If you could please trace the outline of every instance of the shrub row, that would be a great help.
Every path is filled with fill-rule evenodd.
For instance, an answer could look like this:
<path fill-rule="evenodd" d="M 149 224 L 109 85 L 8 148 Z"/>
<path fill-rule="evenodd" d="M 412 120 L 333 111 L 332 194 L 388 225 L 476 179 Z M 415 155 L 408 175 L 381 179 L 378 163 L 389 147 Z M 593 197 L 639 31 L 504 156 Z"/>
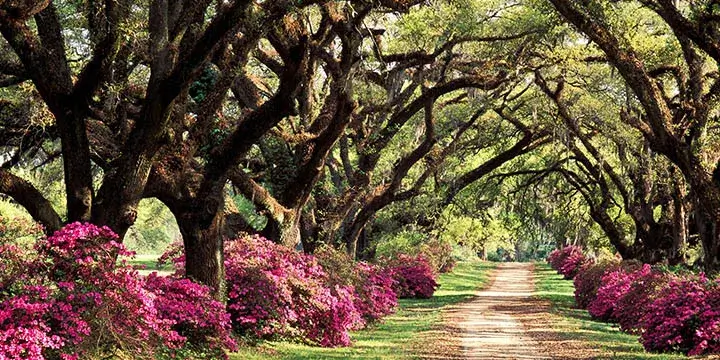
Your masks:
<path fill-rule="evenodd" d="M 426 298 L 431 296 L 438 285 L 435 281 L 435 274 L 429 262 L 421 256 L 384 259 L 383 266 L 362 262 L 356 262 L 343 252 L 329 248 L 321 248 L 315 256 L 302 254 L 258 236 L 250 236 L 226 242 L 224 255 L 228 289 L 228 309 L 236 332 L 248 340 L 265 339 L 281 339 L 297 341 L 328 347 L 349 345 L 350 340 L 348 331 L 364 327 L 368 322 L 376 321 L 395 311 L 398 298 Z M 184 261 L 178 244 L 160 259 L 172 259 L 179 276 L 183 275 Z"/>
<path fill-rule="evenodd" d="M 640 336 L 639 340 L 647 351 L 662 352 L 680 352 L 689 355 L 720 353 L 720 287 L 718 282 L 707 279 L 704 274 L 675 274 L 662 267 L 652 266 L 634 261 L 607 261 L 599 263 L 587 263 L 580 268 L 574 280 L 576 301 L 578 306 L 587 310 L 594 319 L 607 322 L 618 323 L 622 331 Z"/>
<path fill-rule="evenodd" d="M 560 249 L 553 250 L 548 256 L 547 260 L 551 267 L 564 276 L 565 279 L 573 279 L 584 264 L 589 261 L 583 253 L 581 247 L 572 245 L 571 246 L 567 246 Z"/>
<path fill-rule="evenodd" d="M 112 231 L 89 224 L 72 223 L 46 239 L 41 238 L 32 246 L 21 246 L 0 236 L 0 350 L 0 359 L 57 359 L 104 358 L 115 354 L 135 359 L 204 358 L 225 358 L 227 351 L 237 348 L 231 331 L 247 339 L 290 339 L 323 346 L 341 346 L 350 344 L 348 330 L 361 328 L 394 312 L 398 297 L 430 297 L 438 285 L 430 262 L 421 256 L 387 259 L 383 266 L 355 261 L 342 252 L 328 248 L 320 250 L 316 256 L 305 255 L 258 237 L 246 237 L 226 242 L 225 263 L 228 286 L 227 306 L 213 299 L 209 288 L 182 278 L 184 257 L 180 245 L 168 251 L 161 259 L 176 262 L 178 271 L 173 276 L 141 275 L 119 258 L 131 256 Z"/>

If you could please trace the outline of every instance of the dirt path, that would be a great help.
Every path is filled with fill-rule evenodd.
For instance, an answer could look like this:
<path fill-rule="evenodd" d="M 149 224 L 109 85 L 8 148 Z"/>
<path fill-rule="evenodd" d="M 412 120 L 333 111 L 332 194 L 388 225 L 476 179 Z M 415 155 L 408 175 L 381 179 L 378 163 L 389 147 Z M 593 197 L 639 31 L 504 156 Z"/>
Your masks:
<path fill-rule="evenodd" d="M 427 340 L 428 345 L 421 358 L 428 359 L 594 359 L 598 354 L 596 349 L 589 349 L 586 344 L 564 339 L 550 325 L 554 316 L 550 312 L 547 303 L 532 298 L 534 286 L 532 264 L 524 263 L 502 263 L 492 275 L 492 283 L 488 288 L 478 291 L 473 299 L 444 311 L 444 326 L 433 333 Z"/>
<path fill-rule="evenodd" d="M 461 304 L 453 310 L 450 319 L 455 318 L 457 328 L 461 334 L 461 347 L 462 357 L 466 359 L 550 359 L 539 349 L 539 345 L 526 332 L 521 322 L 516 319 L 514 312 L 529 300 L 533 291 L 531 264 L 511 263 L 503 263 L 497 268 L 492 286 L 477 293 L 474 300 Z"/>

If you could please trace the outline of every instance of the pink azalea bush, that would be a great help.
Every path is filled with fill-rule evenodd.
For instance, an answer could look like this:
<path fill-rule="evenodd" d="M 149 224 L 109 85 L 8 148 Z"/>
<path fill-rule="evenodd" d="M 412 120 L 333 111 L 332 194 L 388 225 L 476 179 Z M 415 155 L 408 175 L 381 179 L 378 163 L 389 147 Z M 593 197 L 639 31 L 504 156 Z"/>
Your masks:
<path fill-rule="evenodd" d="M 29 260 L 37 258 L 37 253 L 34 248 L 34 239 L 42 236 L 42 227 L 23 218 L 7 218 L 0 215 L 0 255 L 0 289 L 10 288 L 15 282 L 23 279 L 27 275 Z"/>
<path fill-rule="evenodd" d="M 0 359 L 59 359 L 97 358 L 119 353 L 135 359 L 155 359 L 166 354 L 170 357 L 189 346 L 203 346 L 203 353 L 212 352 L 223 358 L 226 349 L 234 349 L 234 343 L 229 336 L 230 331 L 222 305 L 211 298 L 207 289 L 176 279 L 146 279 L 126 265 L 116 265 L 116 256 L 132 255 L 117 240 L 117 236 L 107 228 L 73 222 L 46 239 L 38 241 L 35 249 L 38 257 L 26 259 L 24 275 L 17 281 L 0 289 Z M 176 295 L 177 291 L 189 291 L 185 298 Z"/>
<path fill-rule="evenodd" d="M 552 269 L 556 270 L 557 272 L 561 266 L 564 259 L 565 254 L 564 256 L 562 249 L 566 249 L 564 248 L 560 249 L 556 249 L 551 251 L 548 255 L 548 256 L 546 260 Z"/>
<path fill-rule="evenodd" d="M 668 272 L 653 268 L 648 271 L 645 268 L 649 265 L 644 265 L 643 269 L 637 275 L 623 295 L 618 298 L 613 311 L 613 318 L 616 319 L 622 331 L 633 334 L 638 334 L 642 333 L 643 329 L 642 319 L 649 313 L 649 307 L 652 302 L 662 295 L 663 291 L 674 276 Z"/>
<path fill-rule="evenodd" d="M 568 255 L 563 265 L 558 269 L 559 273 L 563 275 L 565 279 L 573 279 L 584 264 L 593 262 L 589 259 L 581 252 L 576 251 Z"/>
<path fill-rule="evenodd" d="M 342 252 L 328 248 L 320 248 L 315 255 L 305 255 L 258 236 L 250 236 L 226 242 L 224 255 L 228 293 L 228 308 L 234 330 L 248 340 L 259 339 L 286 339 L 329 347 L 350 345 L 349 330 L 358 329 L 395 311 L 397 304 L 394 273 L 376 265 L 354 261 Z M 184 259 L 181 243 L 175 243 L 160 257 L 159 264 L 173 263 L 179 276 L 184 272 Z"/>
<path fill-rule="evenodd" d="M 628 292 L 633 282 L 638 278 L 646 276 L 650 273 L 651 269 L 649 265 L 645 264 L 639 271 L 633 271 L 632 269 L 622 268 L 608 272 L 603 276 L 601 281 L 602 285 L 598 289 L 596 297 L 590 303 L 587 310 L 594 319 L 610 322 L 617 322 L 615 308 L 619 299 Z"/>
<path fill-rule="evenodd" d="M 7 217 L 0 215 L 0 243 L 8 244 L 9 243 L 13 243 L 17 244 L 18 242 L 29 243 L 43 234 L 43 227 L 40 225 L 24 217 Z"/>
<path fill-rule="evenodd" d="M 280 338 L 304 341 L 324 346 L 345 346 L 350 344 L 348 331 L 359 326 L 362 322 L 362 318 L 354 303 L 353 286 L 336 285 L 328 288 L 328 276 L 313 256 L 302 254 L 258 236 L 251 236 L 227 242 L 225 248 L 225 262 L 228 285 L 228 307 L 235 329 L 242 335 L 257 338 Z"/>
<path fill-rule="evenodd" d="M 704 274 L 675 275 L 661 268 L 654 268 L 647 264 L 641 265 L 636 261 L 624 261 L 620 263 L 605 263 L 583 266 L 575 279 L 577 304 L 582 307 L 587 303 L 587 308 L 592 317 L 603 321 L 618 322 L 622 331 L 640 335 L 640 341 L 647 351 L 662 352 L 681 352 L 689 355 L 720 354 L 720 282 L 706 279 Z"/>
<path fill-rule="evenodd" d="M 438 273 L 447 273 L 452 271 L 456 265 L 456 261 L 452 254 L 453 250 L 452 243 L 448 241 L 444 241 L 437 237 L 432 237 L 426 241 L 421 245 L 419 254 L 428 260 L 434 270 Z"/>
<path fill-rule="evenodd" d="M 12 244 L 4 244 L 0 243 L 0 265 L 0 289 L 4 289 L 12 287 L 17 282 L 21 280 L 26 274 L 27 259 L 34 256 L 28 249 Z"/>
<path fill-rule="evenodd" d="M 352 294 L 355 307 L 360 313 L 365 323 L 375 322 L 388 315 L 394 313 L 397 306 L 397 295 L 394 289 L 395 281 L 389 272 L 377 265 L 364 262 L 356 262 L 345 252 L 326 246 L 316 250 L 314 255 L 328 275 L 329 286 L 352 286 L 354 290 Z"/>
<path fill-rule="evenodd" d="M 173 338 L 179 345 L 215 358 L 222 358 L 226 349 L 234 350 L 238 347 L 230 332 L 231 326 L 229 314 L 225 311 L 225 305 L 212 297 L 210 288 L 187 279 L 159 276 L 154 272 L 145 278 L 145 288 L 152 292 L 156 297 L 154 304 L 158 317 L 169 323 L 171 330 L 175 332 Z M 176 352 L 171 347 L 168 352 L 172 355 Z"/>
<path fill-rule="evenodd" d="M 582 309 L 587 309 L 588 305 L 594 300 L 597 295 L 597 291 L 602 284 L 602 278 L 606 272 L 613 271 L 620 267 L 620 262 L 606 261 L 595 263 L 587 263 L 582 266 L 573 280 L 574 286 L 574 295 L 577 306 Z"/>
<path fill-rule="evenodd" d="M 400 254 L 396 257 L 391 259 L 382 259 L 381 261 L 386 266 L 389 273 L 395 280 L 395 291 L 399 298 L 430 298 L 439 286 L 436 280 L 436 275 L 430 263 L 424 256 L 420 255 L 413 257 L 404 254 Z"/>
<path fill-rule="evenodd" d="M 363 262 L 358 262 L 356 266 L 357 270 L 360 275 L 360 281 L 356 288 L 358 299 L 356 303 L 356 307 L 360 312 L 363 318 L 367 322 L 375 322 L 395 312 L 398 304 L 398 296 L 394 289 L 395 281 L 391 273 L 376 265 Z"/>
<path fill-rule="evenodd" d="M 159 268 L 169 265 L 173 265 L 175 271 L 175 275 L 178 276 L 184 275 L 184 265 L 185 263 L 184 246 L 182 242 L 176 240 L 169 244 L 167 248 L 164 252 L 158 259 L 156 265 Z"/>
<path fill-rule="evenodd" d="M 702 281 L 701 277 L 701 281 L 706 286 L 707 296 L 706 301 L 701 307 L 702 309 L 697 316 L 699 323 L 694 333 L 693 346 L 688 353 L 688 355 L 718 354 L 720 351 L 720 285 L 717 280 L 713 281 Z"/>
<path fill-rule="evenodd" d="M 558 250 L 558 249 L 552 251 L 549 255 L 547 260 L 553 269 L 564 276 L 565 279 L 573 279 L 584 263 L 588 261 L 587 257 L 583 254 L 582 247 L 571 245 Z"/>
<path fill-rule="evenodd" d="M 66 340 L 60 336 L 49 326 L 45 320 L 51 318 L 55 305 L 49 301 L 49 295 L 46 288 L 29 287 L 21 294 L 10 297 L 0 302 L 0 359 L 44 359 L 44 354 L 51 351 L 55 352 L 65 345 Z"/>
<path fill-rule="evenodd" d="M 720 290 L 716 281 L 710 281 L 702 275 L 677 279 L 670 281 L 667 287 L 662 290 L 662 296 L 658 296 L 649 306 L 647 313 L 642 320 L 644 331 L 641 336 L 641 342 L 646 350 L 662 352 L 678 351 L 691 355 L 697 355 L 720 352 Z"/>

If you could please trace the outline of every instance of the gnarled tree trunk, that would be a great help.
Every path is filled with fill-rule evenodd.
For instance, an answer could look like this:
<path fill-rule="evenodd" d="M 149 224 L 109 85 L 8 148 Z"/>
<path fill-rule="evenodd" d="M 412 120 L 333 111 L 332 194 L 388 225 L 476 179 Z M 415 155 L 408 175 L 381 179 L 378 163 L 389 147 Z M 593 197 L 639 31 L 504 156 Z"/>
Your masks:
<path fill-rule="evenodd" d="M 185 213 L 178 217 L 178 224 L 183 240 L 185 252 L 185 265 L 186 277 L 211 287 L 215 298 L 221 299 L 226 295 L 225 276 L 224 272 L 223 239 L 222 235 L 224 216 L 223 211 L 217 211 L 210 222 L 199 221 L 206 216 L 190 213 Z"/>

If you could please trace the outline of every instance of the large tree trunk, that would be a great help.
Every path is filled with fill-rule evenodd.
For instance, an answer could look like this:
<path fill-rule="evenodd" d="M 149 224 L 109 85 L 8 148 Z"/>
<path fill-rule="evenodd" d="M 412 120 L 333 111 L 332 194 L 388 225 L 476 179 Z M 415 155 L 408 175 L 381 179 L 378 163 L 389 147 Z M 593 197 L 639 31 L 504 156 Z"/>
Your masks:
<path fill-rule="evenodd" d="M 315 219 L 313 212 L 303 212 L 300 221 L 300 230 L 301 242 L 303 250 L 306 254 L 313 254 L 318 247 L 322 244 L 319 236 L 320 228 Z"/>
<path fill-rule="evenodd" d="M 603 210 L 601 210 L 591 207 L 590 214 L 592 218 L 601 228 L 608 238 L 611 244 L 618 252 L 623 259 L 631 259 L 635 258 L 635 255 L 630 247 L 624 243 L 624 235 L 621 229 L 617 227 L 615 223 L 609 215 Z"/>
<path fill-rule="evenodd" d="M 178 218 L 178 224 L 183 239 L 186 262 L 186 276 L 193 280 L 211 287 L 215 298 L 222 299 L 226 294 L 222 233 L 223 229 L 224 215 L 223 211 L 218 211 L 209 223 L 202 221 L 205 214 L 187 213 Z"/>
<path fill-rule="evenodd" d="M 357 255 L 357 259 L 360 260 L 367 261 L 374 258 L 374 252 L 370 245 L 370 239 L 368 235 L 368 231 L 367 227 L 364 227 L 360 234 L 358 238 L 356 250 Z"/>
<path fill-rule="evenodd" d="M 287 212 L 282 219 L 269 218 L 266 227 L 262 230 L 262 235 L 275 242 L 291 248 L 295 248 L 302 244 L 301 239 L 300 216 Z"/>
<path fill-rule="evenodd" d="M 103 185 L 99 189 L 93 208 L 92 222 L 98 225 L 105 225 L 111 228 L 122 239 L 130 227 L 135 223 L 137 216 L 137 209 L 149 177 L 152 161 L 149 155 L 142 154 L 134 160 L 126 159 L 124 161 L 136 164 L 120 166 L 116 173 L 106 175 Z M 132 170 L 121 170 L 123 169 L 134 169 Z"/>
<path fill-rule="evenodd" d="M 681 180 L 675 179 L 674 183 L 673 202 L 673 246 L 668 260 L 670 265 L 675 265 L 685 263 L 685 248 L 688 241 L 688 214 L 685 201 L 685 183 Z"/>
<path fill-rule="evenodd" d="M 695 214 L 698 221 L 698 230 L 703 246 L 704 253 L 703 264 L 707 272 L 717 272 L 720 268 L 720 239 L 718 236 L 718 224 L 720 224 L 720 189 L 713 183 L 709 174 L 699 167 L 695 167 L 686 175 L 693 191 L 696 195 Z"/>
<path fill-rule="evenodd" d="M 186 176 L 190 173 L 178 174 L 166 177 L 153 176 L 148 185 L 145 195 L 155 197 L 164 203 L 174 215 L 183 239 L 186 277 L 211 287 L 213 291 L 213 296 L 220 300 L 226 295 L 224 265 L 224 234 L 228 234 L 223 188 L 219 187 L 213 194 L 199 198 L 193 196 L 197 185 L 182 181 L 172 182 Z"/>
<path fill-rule="evenodd" d="M 670 256 L 672 245 L 672 235 L 670 229 L 666 223 L 653 222 L 646 223 L 636 223 L 636 236 L 635 243 L 632 247 L 632 258 L 639 260 L 645 263 L 653 264 L 666 261 Z"/>
<path fill-rule="evenodd" d="M 379 205 L 383 202 L 375 198 L 371 198 L 356 215 L 353 220 L 345 230 L 343 237 L 347 252 L 351 257 L 356 258 L 358 254 L 358 242 L 363 231 L 368 223 L 381 208 Z"/>
<path fill-rule="evenodd" d="M 58 126 L 62 135 L 61 142 L 63 160 L 66 196 L 67 200 L 67 212 L 68 222 L 91 220 L 92 205 L 94 194 L 91 169 L 89 140 L 86 133 L 85 118 L 69 116 L 62 120 L 56 115 Z"/>

